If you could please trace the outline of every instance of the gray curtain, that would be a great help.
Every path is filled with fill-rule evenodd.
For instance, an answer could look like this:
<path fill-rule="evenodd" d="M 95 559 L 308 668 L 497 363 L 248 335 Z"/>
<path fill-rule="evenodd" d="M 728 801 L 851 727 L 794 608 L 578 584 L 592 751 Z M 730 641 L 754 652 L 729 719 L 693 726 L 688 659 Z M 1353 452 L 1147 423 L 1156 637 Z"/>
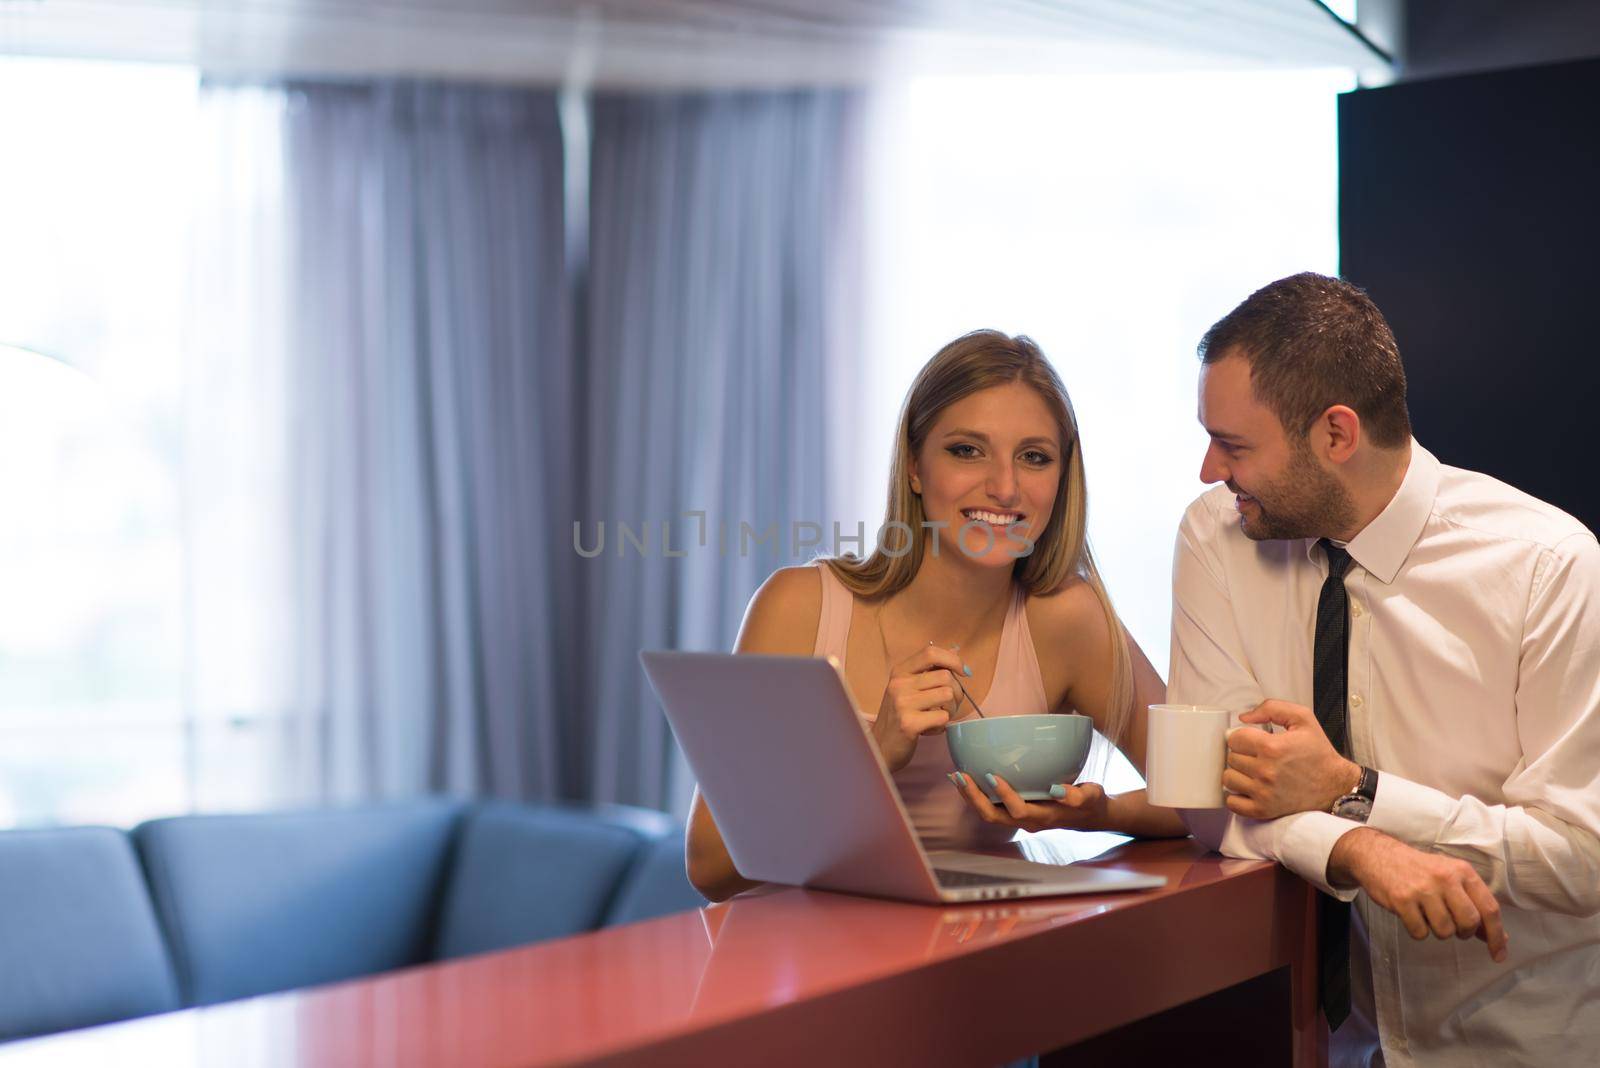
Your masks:
<path fill-rule="evenodd" d="M 261 592 L 252 614 L 279 617 L 281 671 L 262 670 L 283 730 L 272 732 L 272 794 L 280 804 L 356 800 L 442 791 L 471 795 L 631 802 L 682 811 L 691 784 L 638 664 L 640 648 L 729 648 L 750 595 L 772 569 L 830 548 L 836 479 L 859 390 L 860 98 L 848 93 L 599 96 L 569 162 L 553 93 L 415 84 L 231 87 L 211 81 L 206 90 L 220 118 L 253 117 L 261 157 L 282 156 L 281 177 L 237 153 L 219 152 L 220 186 L 259 176 L 251 233 L 286 233 L 283 252 L 251 238 L 217 246 L 204 268 L 229 283 L 204 332 L 213 341 L 247 338 L 233 363 L 271 368 L 276 386 L 217 410 L 211 442 L 280 427 L 283 447 L 263 450 L 254 512 L 280 551 L 238 564 Z M 198 636 L 215 649 L 240 645 L 227 596 Z M 574 522 L 590 547 L 600 524 L 608 526 L 606 551 L 591 559 L 575 549 Z M 633 552 L 619 524 L 638 532 L 650 524 L 649 549 Z M 223 523 L 206 535 L 226 547 L 239 543 Z M 795 545 L 795 521 L 808 523 L 809 546 Z"/>
<path fill-rule="evenodd" d="M 859 361 L 860 132 L 863 103 L 855 92 L 660 96 L 599 95 L 592 105 L 589 258 L 583 393 L 587 428 L 581 546 L 591 553 L 605 524 L 605 550 L 589 559 L 568 539 L 566 554 L 584 586 L 583 796 L 684 810 L 691 784 L 636 657 L 641 648 L 729 649 L 750 595 L 773 569 L 832 549 L 835 494 L 828 473 L 840 460 L 836 444 L 847 436 Z M 741 536 L 741 523 L 758 536 L 776 524 L 777 538 L 763 543 Z M 638 537 L 649 526 L 646 550 L 623 536 L 623 522 Z"/>
<path fill-rule="evenodd" d="M 577 411 L 569 322 L 571 295 L 564 261 L 563 152 L 555 96 L 547 92 L 409 84 L 362 86 L 290 84 L 284 113 L 285 205 L 292 240 L 287 254 L 289 466 L 294 687 L 291 765 L 304 799 L 335 800 L 440 792 L 547 799 L 570 791 L 561 770 L 577 751 L 566 729 L 576 711 L 568 673 L 575 640 L 562 609 L 576 600 L 569 548 L 555 536 L 574 509 Z"/>

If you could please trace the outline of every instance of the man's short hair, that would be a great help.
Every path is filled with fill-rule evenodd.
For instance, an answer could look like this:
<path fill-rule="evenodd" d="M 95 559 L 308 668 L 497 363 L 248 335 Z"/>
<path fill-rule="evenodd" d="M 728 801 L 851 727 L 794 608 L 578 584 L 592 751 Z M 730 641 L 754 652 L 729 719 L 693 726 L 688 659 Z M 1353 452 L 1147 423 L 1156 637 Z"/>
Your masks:
<path fill-rule="evenodd" d="M 1396 342 L 1384 317 L 1362 289 L 1342 280 L 1307 272 L 1277 280 L 1256 291 L 1207 331 L 1197 347 L 1201 360 L 1209 365 L 1232 353 L 1242 356 L 1250 366 L 1253 395 L 1274 411 L 1289 436 L 1303 440 L 1315 421 L 1331 406 L 1344 404 L 1356 412 L 1369 439 L 1380 448 L 1399 448 L 1412 433 L 1406 404 L 1406 381 Z"/>

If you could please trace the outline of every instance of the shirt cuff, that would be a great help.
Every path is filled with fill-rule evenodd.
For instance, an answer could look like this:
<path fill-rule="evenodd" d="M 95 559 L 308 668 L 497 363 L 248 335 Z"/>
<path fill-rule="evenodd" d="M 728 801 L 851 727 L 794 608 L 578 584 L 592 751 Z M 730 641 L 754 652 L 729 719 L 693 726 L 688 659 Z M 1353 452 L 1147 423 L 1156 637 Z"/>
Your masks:
<path fill-rule="evenodd" d="M 1430 850 L 1436 845 L 1441 830 L 1448 821 L 1457 801 L 1439 790 L 1419 784 L 1390 773 L 1379 771 L 1376 795 L 1367 825 L 1416 848 Z"/>
<path fill-rule="evenodd" d="M 1279 862 L 1321 891 L 1346 902 L 1353 901 L 1360 887 L 1334 888 L 1327 879 L 1327 863 L 1334 845 L 1344 834 L 1361 827 L 1360 823 L 1320 811 L 1306 811 L 1271 821 L 1277 838 L 1276 852 Z"/>

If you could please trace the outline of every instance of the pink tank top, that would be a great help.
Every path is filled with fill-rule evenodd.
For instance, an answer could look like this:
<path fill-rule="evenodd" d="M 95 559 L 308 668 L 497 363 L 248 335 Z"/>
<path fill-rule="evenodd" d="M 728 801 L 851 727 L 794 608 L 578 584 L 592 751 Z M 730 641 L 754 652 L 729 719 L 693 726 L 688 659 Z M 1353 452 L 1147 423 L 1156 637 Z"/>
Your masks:
<path fill-rule="evenodd" d="M 895 784 L 924 847 L 931 850 L 987 848 L 1006 844 L 1016 835 L 1012 829 L 984 823 L 946 778 L 955 770 L 944 736 L 937 735 L 920 739 L 911 762 L 894 774 Z M 1004 621 L 995 676 L 989 693 L 980 698 L 987 715 L 1047 714 L 1050 710 L 1025 611 L 1025 590 L 1018 584 Z M 825 563 L 816 563 L 822 582 L 822 601 L 814 657 L 834 656 L 842 666 L 845 662 L 854 596 Z M 969 705 L 963 704 L 964 718 L 976 715 Z M 875 706 L 864 718 L 876 720 Z"/>

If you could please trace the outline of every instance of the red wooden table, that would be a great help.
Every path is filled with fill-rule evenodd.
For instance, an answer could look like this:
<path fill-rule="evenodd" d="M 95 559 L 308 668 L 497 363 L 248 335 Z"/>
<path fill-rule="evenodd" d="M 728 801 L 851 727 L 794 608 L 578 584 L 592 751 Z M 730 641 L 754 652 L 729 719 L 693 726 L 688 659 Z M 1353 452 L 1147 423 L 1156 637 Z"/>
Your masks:
<path fill-rule="evenodd" d="M 766 889 L 707 909 L 546 943 L 346 982 L 0 1046 L 0 1065 L 358 1065 L 523 1066 L 586 1063 L 674 1065 L 993 1064 L 1064 1046 L 1285 967 L 1290 968 L 1289 1004 L 1262 1007 L 1262 1025 L 1292 1028 L 1296 1065 L 1325 1062 L 1325 1036 L 1315 1004 L 1313 889 L 1274 864 L 1223 859 L 1186 839 L 1132 843 L 1084 863 L 1166 875 L 1164 890 L 990 905 L 937 907 L 791 889 Z"/>

